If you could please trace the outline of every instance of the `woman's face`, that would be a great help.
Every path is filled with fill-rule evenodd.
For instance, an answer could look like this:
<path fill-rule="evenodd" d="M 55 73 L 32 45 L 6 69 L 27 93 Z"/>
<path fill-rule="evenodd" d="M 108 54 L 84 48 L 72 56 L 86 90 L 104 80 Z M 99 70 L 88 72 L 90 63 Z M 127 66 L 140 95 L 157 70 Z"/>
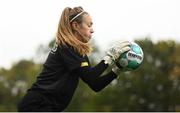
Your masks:
<path fill-rule="evenodd" d="M 77 24 L 79 25 L 78 30 L 78 31 L 81 36 L 79 37 L 82 42 L 86 43 L 91 39 L 92 35 L 93 31 L 94 32 L 92 27 L 93 23 L 91 18 L 89 14 L 84 14 L 82 18 L 82 23 L 81 24 Z"/>

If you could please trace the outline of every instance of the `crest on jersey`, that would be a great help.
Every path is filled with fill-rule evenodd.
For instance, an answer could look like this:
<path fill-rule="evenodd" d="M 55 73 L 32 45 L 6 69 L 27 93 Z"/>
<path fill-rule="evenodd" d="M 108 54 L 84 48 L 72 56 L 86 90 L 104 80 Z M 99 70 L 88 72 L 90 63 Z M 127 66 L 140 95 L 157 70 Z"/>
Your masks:
<path fill-rule="evenodd" d="M 51 54 L 52 52 L 53 54 L 57 51 L 58 45 L 56 42 L 51 50 Z"/>

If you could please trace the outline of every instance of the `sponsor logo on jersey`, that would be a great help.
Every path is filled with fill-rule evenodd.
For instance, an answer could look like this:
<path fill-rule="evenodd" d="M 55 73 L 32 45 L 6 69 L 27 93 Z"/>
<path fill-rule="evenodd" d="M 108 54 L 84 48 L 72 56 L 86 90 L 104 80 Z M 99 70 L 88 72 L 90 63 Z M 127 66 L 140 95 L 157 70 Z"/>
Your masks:
<path fill-rule="evenodd" d="M 89 66 L 88 62 L 82 62 L 81 65 L 81 67 Z"/>

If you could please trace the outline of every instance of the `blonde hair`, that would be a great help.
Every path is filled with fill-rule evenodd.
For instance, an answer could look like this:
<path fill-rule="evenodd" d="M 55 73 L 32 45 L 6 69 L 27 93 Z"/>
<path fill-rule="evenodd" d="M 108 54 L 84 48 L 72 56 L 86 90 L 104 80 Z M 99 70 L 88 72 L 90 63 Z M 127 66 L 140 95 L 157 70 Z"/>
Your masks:
<path fill-rule="evenodd" d="M 59 20 L 58 30 L 56 36 L 56 42 L 60 45 L 70 46 L 77 52 L 81 55 L 84 56 L 91 52 L 92 49 L 91 48 L 89 44 L 88 43 L 84 43 L 81 41 L 77 39 L 77 36 L 76 38 L 73 32 L 73 29 L 72 29 L 70 20 L 76 21 L 78 23 L 82 23 L 82 17 L 84 14 L 88 14 L 88 13 L 84 11 L 82 7 L 74 7 L 73 9 L 69 7 L 66 7 L 63 11 L 61 15 L 60 22 Z M 76 18 L 74 20 L 73 18 L 78 15 L 78 14 L 82 12 L 83 11 L 83 13 Z"/>

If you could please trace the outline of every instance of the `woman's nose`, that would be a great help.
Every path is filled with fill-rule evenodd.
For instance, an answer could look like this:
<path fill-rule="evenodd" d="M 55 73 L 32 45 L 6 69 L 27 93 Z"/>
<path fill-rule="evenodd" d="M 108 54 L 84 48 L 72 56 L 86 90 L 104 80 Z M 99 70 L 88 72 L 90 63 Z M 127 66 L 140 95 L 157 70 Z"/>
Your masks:
<path fill-rule="evenodd" d="M 94 31 L 95 30 L 91 29 L 91 33 L 94 33 Z"/>

